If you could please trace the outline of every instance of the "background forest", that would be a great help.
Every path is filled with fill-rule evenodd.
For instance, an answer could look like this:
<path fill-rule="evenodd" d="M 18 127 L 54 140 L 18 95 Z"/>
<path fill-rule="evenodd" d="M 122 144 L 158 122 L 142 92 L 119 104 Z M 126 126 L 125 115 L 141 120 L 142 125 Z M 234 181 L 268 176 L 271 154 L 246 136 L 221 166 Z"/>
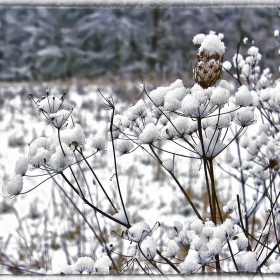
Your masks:
<path fill-rule="evenodd" d="M 130 75 L 146 75 L 154 73 L 163 77 L 174 75 L 178 78 L 191 73 L 190 62 L 196 53 L 196 49 L 193 45 L 192 40 L 194 34 L 203 33 L 208 34 L 211 29 L 225 34 L 224 42 L 227 48 L 226 53 L 226 59 L 231 60 L 240 39 L 245 36 L 254 41 L 259 48 L 267 67 L 274 73 L 277 68 L 277 43 L 273 36 L 273 30 L 279 26 L 278 8 L 231 7 L 191 8 L 155 8 L 151 9 L 137 8 L 94 8 L 90 9 L 80 8 L 14 7 L 1 6 L 0 12 L 0 80 L 5 81 L 40 80 L 65 79 L 75 77 L 92 78 L 99 76 L 111 74 L 115 76 Z"/>

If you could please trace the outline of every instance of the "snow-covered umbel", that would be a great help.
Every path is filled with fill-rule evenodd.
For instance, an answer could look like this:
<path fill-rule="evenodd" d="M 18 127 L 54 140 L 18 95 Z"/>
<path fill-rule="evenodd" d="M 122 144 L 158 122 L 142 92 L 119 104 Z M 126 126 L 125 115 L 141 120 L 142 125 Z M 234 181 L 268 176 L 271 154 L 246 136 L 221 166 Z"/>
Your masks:
<path fill-rule="evenodd" d="M 16 162 L 15 169 L 15 173 L 20 175 L 24 175 L 28 169 L 28 158 L 26 157 L 20 157 L 18 161 Z"/>
<path fill-rule="evenodd" d="M 86 273 L 91 274 L 94 272 L 95 272 L 94 267 L 94 262 L 92 258 L 88 257 L 80 257 L 76 262 L 74 266 L 75 266 L 75 270 L 81 274 L 84 272 L 88 272 Z"/>
<path fill-rule="evenodd" d="M 6 186 L 6 190 L 8 194 L 8 195 L 12 196 L 17 195 L 20 193 L 23 188 L 23 179 L 21 175 L 19 174 L 17 174 L 9 180 Z"/>
<path fill-rule="evenodd" d="M 156 126 L 152 123 L 148 123 L 150 124 L 147 124 L 142 133 L 140 134 L 139 139 L 142 144 L 151 144 L 158 140 L 160 136 L 160 132 Z"/>
<path fill-rule="evenodd" d="M 252 97 L 250 92 L 247 87 L 248 86 L 242 85 L 244 86 L 239 87 L 237 93 L 236 91 L 235 96 L 236 104 L 242 107 L 244 107 L 249 106 L 252 102 Z"/>
<path fill-rule="evenodd" d="M 39 103 L 38 108 L 43 112 L 47 114 L 52 114 L 57 112 L 61 106 L 62 105 L 62 101 L 58 97 L 51 95 L 43 98 Z"/>
<path fill-rule="evenodd" d="M 107 144 L 106 137 L 103 135 L 96 135 L 92 138 L 91 143 L 92 147 L 98 151 L 102 151 L 102 150 L 106 149 Z"/>
<path fill-rule="evenodd" d="M 139 242 L 145 239 L 145 237 L 146 237 L 151 234 L 151 230 L 149 226 L 146 222 L 143 221 L 133 225 L 128 231 L 128 235 L 129 239 L 133 240 L 135 242 Z"/>
<path fill-rule="evenodd" d="M 111 265 L 112 265 L 112 261 L 110 259 L 107 255 L 103 255 L 102 257 L 98 259 L 95 263 L 95 269 L 96 273 L 101 274 L 109 274 L 109 270 Z"/>

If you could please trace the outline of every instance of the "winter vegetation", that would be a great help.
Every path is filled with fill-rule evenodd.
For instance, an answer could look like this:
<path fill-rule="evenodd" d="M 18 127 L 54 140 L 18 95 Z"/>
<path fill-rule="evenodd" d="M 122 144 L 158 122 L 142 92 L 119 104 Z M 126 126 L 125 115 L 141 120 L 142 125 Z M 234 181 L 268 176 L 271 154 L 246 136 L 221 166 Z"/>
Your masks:
<path fill-rule="evenodd" d="M 2 190 L 0 221 L 5 229 L 0 234 L 0 273 L 7 274 L 62 275 L 128 275 L 132 274 L 168 276 L 211 273 L 216 275 L 280 273 L 280 187 L 279 183 L 280 157 L 279 143 L 280 137 L 280 81 L 270 68 L 261 66 L 266 64 L 265 56 L 250 38 L 244 36 L 237 41 L 235 51 L 230 59 L 225 59 L 227 51 L 226 33 L 207 31 L 193 34 L 190 42 L 197 51 L 191 62 L 192 79 L 188 87 L 180 78 L 155 86 L 140 78 L 136 84 L 127 84 L 130 91 L 139 91 L 130 105 L 115 93 L 114 86 L 72 83 L 66 90 L 57 82 L 50 89 L 47 82 L 13 84 L 6 87 L 13 99 L 4 101 L 5 112 L 0 115 L 2 120 L 1 137 L 8 131 L 7 143 L 1 149 L 1 158 L 13 157 L 12 162 L 1 162 Z M 81 17 L 77 16 L 84 10 L 74 11 L 67 16 L 79 17 L 84 36 L 91 30 L 96 35 L 92 27 L 94 20 L 100 20 L 101 9 Z M 48 55 L 57 66 L 65 66 L 68 71 L 79 60 L 70 59 L 68 65 L 56 59 L 59 50 L 49 45 Z M 153 64 L 141 62 L 135 73 L 142 73 L 147 65 L 163 70 L 160 64 L 166 62 L 167 70 L 172 60 L 171 56 L 159 63 L 159 57 L 153 56 Z M 16 26 L 18 22 L 12 20 L 20 10 L 7 10 L 5 20 Z M 39 12 L 42 17 L 48 17 L 48 9 L 30 9 L 26 14 Z M 280 43 L 279 30 L 271 30 L 271 36 L 276 43 Z M 43 78 L 48 68 L 41 65 L 36 78 Z M 140 9 L 127 12 L 129 16 L 146 12 Z M 15 72 L 8 67 L 9 78 L 13 81 Z M 57 78 L 62 76 L 61 67 L 57 67 Z M 184 68 L 176 67 L 178 75 L 184 72 Z M 82 45 L 87 41 L 83 36 L 79 41 Z M 7 147 L 17 149 L 12 155 Z M 34 79 L 32 72 L 22 71 Z M 109 57 L 111 52 L 102 48 Z M 79 45 L 75 50 L 84 51 Z M 134 27 L 127 21 L 128 28 Z M 68 50 L 61 45 L 61 51 Z"/>

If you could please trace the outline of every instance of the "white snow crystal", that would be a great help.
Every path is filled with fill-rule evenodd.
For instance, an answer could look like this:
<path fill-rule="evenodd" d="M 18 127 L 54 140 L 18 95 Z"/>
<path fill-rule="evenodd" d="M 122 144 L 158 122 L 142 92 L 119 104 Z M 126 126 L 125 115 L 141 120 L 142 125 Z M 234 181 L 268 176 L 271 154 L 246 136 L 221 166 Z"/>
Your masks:
<path fill-rule="evenodd" d="M 197 272 L 200 268 L 202 266 L 198 263 L 199 261 L 199 259 L 198 252 L 194 250 L 190 249 L 188 252 L 188 254 L 183 262 L 179 265 L 179 267 L 182 273 L 193 273 Z"/>
<path fill-rule="evenodd" d="M 251 252 L 244 252 L 244 254 L 240 254 L 235 258 L 236 262 L 239 269 L 239 271 L 250 272 L 256 272 L 258 265 L 257 256 L 255 252 Z"/>
<path fill-rule="evenodd" d="M 147 115 L 147 109 L 145 104 L 143 100 L 141 99 L 133 106 L 129 108 L 131 109 L 129 109 L 132 114 L 142 118 L 145 118 Z"/>
<path fill-rule="evenodd" d="M 198 234 L 202 231 L 203 227 L 203 223 L 200 219 L 196 218 L 198 219 L 194 219 L 190 225 L 190 229 L 195 231 L 196 234 Z"/>
<path fill-rule="evenodd" d="M 188 94 L 182 101 L 181 105 L 181 109 L 183 113 L 187 116 L 193 116 L 191 115 L 198 111 L 199 106 L 200 106 L 199 102 L 192 94 Z"/>
<path fill-rule="evenodd" d="M 63 264 L 60 266 L 56 272 L 56 274 L 67 274 L 65 275 L 73 274 L 73 270 L 72 269 L 70 265 L 69 267 L 69 265 L 65 263 L 66 264 Z"/>
<path fill-rule="evenodd" d="M 249 126 L 250 125 L 254 123 L 255 123 L 256 119 L 255 120 L 254 112 L 250 109 L 247 108 L 249 107 L 242 107 L 237 111 L 234 119 L 235 123 L 243 127 Z"/>
<path fill-rule="evenodd" d="M 249 64 L 244 64 L 242 68 L 241 72 L 247 79 L 249 77 L 251 73 L 251 69 Z"/>

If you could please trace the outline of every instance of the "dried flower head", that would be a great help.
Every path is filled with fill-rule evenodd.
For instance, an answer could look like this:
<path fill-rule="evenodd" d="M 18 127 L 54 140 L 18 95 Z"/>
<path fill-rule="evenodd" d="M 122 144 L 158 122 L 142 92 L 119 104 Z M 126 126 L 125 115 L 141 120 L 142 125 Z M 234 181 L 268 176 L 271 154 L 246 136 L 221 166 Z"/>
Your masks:
<path fill-rule="evenodd" d="M 205 38 L 202 43 L 197 56 L 197 61 L 194 69 L 193 70 L 194 79 L 201 87 L 205 89 L 215 84 L 220 77 L 222 66 L 224 56 L 225 48 L 224 44 L 218 36 L 213 34 L 208 34 Z"/>

